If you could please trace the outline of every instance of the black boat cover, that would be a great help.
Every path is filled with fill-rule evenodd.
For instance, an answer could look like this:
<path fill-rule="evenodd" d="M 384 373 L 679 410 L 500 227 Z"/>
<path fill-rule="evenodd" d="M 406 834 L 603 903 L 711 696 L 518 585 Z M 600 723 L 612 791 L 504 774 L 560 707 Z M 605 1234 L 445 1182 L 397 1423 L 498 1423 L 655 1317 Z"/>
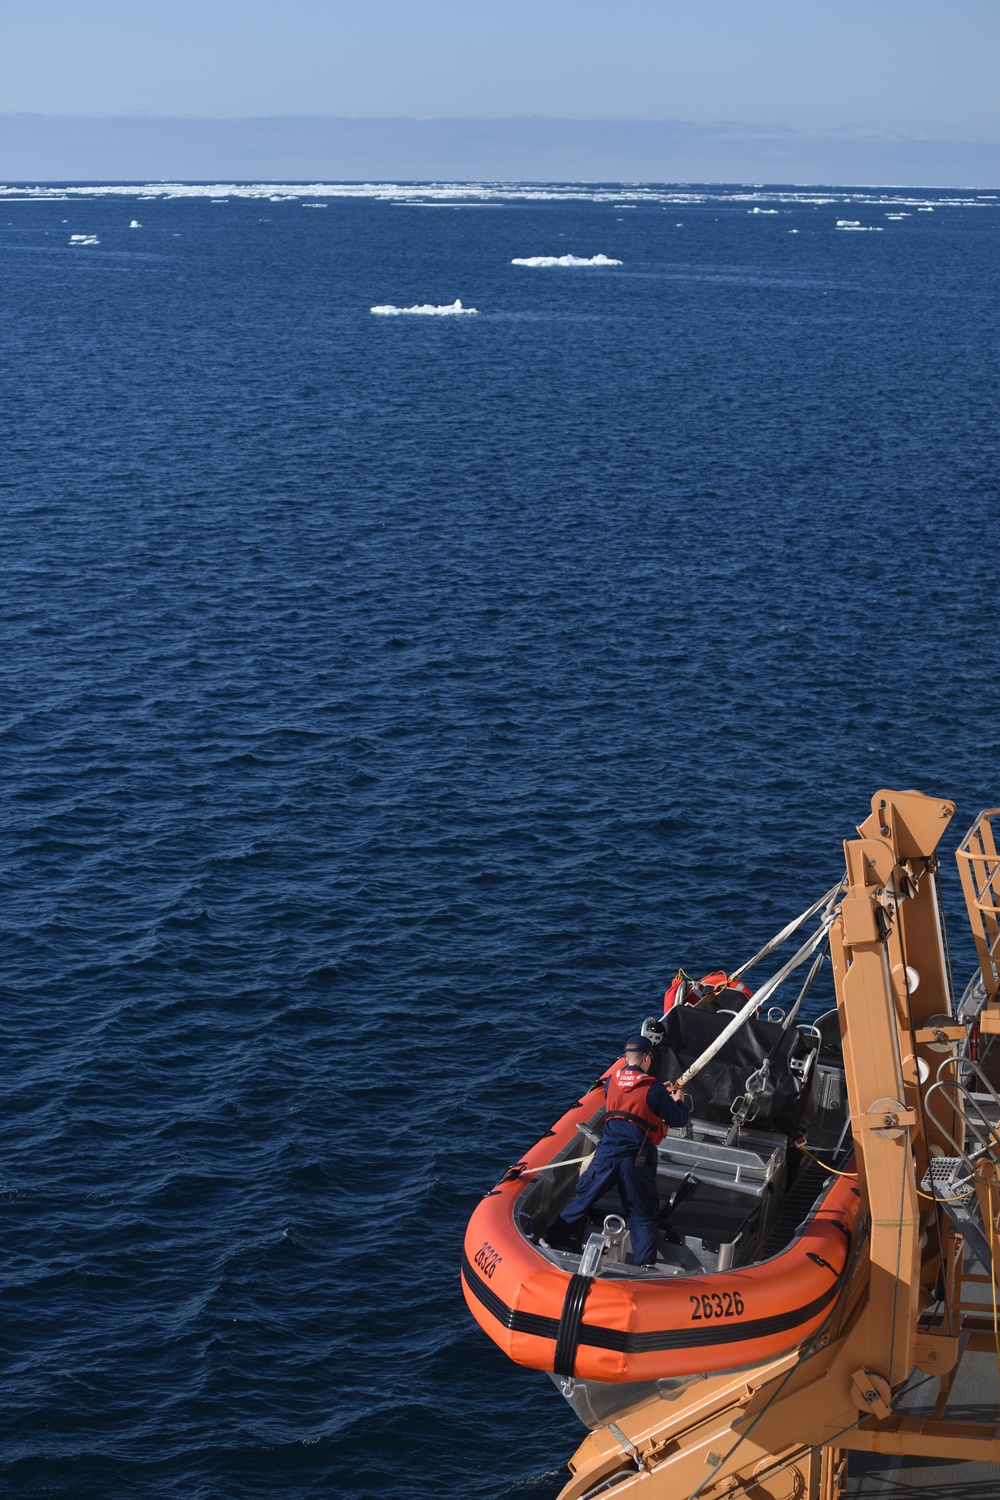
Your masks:
<path fill-rule="evenodd" d="M 685 1086 L 698 1117 L 720 1124 L 730 1124 L 733 1101 L 747 1092 L 747 1080 L 770 1058 L 770 1086 L 760 1097 L 756 1114 L 746 1122 L 754 1129 L 771 1129 L 788 1135 L 807 1121 L 813 1088 L 803 1088 L 801 1074 L 792 1070 L 791 1061 L 802 1063 L 813 1049 L 808 1038 L 794 1026 L 784 1033 L 777 1023 L 751 1019 L 744 1024 L 696 1077 Z M 674 1007 L 664 1018 L 665 1042 L 657 1048 L 654 1069 L 659 1079 L 676 1079 L 710 1045 L 733 1019 L 732 1014 L 684 1005 Z"/>

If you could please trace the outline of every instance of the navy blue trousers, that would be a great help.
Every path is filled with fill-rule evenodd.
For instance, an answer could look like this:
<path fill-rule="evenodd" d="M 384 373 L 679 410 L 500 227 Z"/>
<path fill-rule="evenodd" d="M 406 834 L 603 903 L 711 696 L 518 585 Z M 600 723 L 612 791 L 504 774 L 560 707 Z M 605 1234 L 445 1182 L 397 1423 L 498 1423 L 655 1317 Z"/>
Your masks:
<path fill-rule="evenodd" d="M 656 1256 L 656 1223 L 658 1208 L 656 1184 L 656 1148 L 646 1145 L 646 1162 L 640 1168 L 634 1164 L 638 1146 L 601 1143 L 591 1164 L 580 1178 L 573 1198 L 558 1217 L 571 1229 L 584 1219 L 592 1205 L 613 1186 L 617 1187 L 630 1232 L 633 1258 L 636 1264 L 654 1264 Z"/>

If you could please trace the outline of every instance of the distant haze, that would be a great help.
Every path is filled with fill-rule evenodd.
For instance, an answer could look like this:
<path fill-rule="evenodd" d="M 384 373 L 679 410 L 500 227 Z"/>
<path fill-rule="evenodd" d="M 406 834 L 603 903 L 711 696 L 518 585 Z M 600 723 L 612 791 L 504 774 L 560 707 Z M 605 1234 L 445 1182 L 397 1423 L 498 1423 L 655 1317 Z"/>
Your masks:
<path fill-rule="evenodd" d="M 468 177 L 839 181 L 995 186 L 1000 148 L 1000 93 L 994 76 L 1000 49 L 1000 6 L 993 0 L 661 0 L 504 0 L 503 5 L 450 0 L 194 0 L 36 0 L 30 5 L 0 7 L 0 56 L 4 57 L 0 177 L 15 178 L 202 177 Z"/>
<path fill-rule="evenodd" d="M 706 128 L 688 123 L 530 119 L 354 119 L 286 117 L 237 120 L 131 117 L 107 118 L 0 115 L 0 178 L 6 181 L 262 180 L 281 181 L 451 180 L 830 183 L 993 188 L 1000 185 L 1000 147 L 995 143 L 769 131 L 729 125 Z"/>

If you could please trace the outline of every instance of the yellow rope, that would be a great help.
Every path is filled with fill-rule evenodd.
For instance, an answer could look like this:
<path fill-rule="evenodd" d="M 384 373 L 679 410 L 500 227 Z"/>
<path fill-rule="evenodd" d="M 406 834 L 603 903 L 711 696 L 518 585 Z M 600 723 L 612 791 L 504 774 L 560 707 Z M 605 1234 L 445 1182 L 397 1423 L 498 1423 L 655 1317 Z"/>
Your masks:
<path fill-rule="evenodd" d="M 798 1149 L 811 1159 L 824 1170 L 831 1174 L 843 1177 L 857 1177 L 857 1172 L 851 1172 L 841 1171 L 821 1161 L 803 1145 L 799 1144 Z M 932 1202 L 941 1203 L 964 1201 L 967 1197 L 971 1196 L 971 1192 L 956 1197 L 944 1198 L 926 1193 L 921 1190 L 917 1189 L 918 1196 Z"/>
<path fill-rule="evenodd" d="M 989 1194 L 989 1228 L 990 1232 L 991 1284 L 993 1323 L 998 1366 L 1000 1372 L 1000 1325 L 998 1325 L 997 1288 L 996 1278 L 997 1274 L 997 1268 L 994 1247 L 994 1218 L 992 1194 Z"/>
<path fill-rule="evenodd" d="M 812 1160 L 827 1172 L 842 1177 L 857 1177 L 857 1172 L 847 1172 L 836 1169 L 822 1162 L 816 1157 L 803 1145 L 799 1144 L 798 1149 Z"/>

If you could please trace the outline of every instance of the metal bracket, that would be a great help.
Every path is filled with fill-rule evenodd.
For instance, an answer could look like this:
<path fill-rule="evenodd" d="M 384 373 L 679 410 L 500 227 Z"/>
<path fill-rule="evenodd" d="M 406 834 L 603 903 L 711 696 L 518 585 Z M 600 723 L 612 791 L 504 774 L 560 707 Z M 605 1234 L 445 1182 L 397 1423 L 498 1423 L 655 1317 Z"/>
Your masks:
<path fill-rule="evenodd" d="M 878 1138 L 885 1139 L 897 1138 L 903 1134 L 904 1129 L 916 1125 L 917 1119 L 915 1111 L 906 1108 L 902 1102 L 888 1097 L 874 1102 L 865 1113 L 855 1122 L 860 1129 L 873 1131 Z"/>
<path fill-rule="evenodd" d="M 967 1028 L 955 1023 L 949 1016 L 935 1016 L 930 1018 L 928 1024 L 914 1033 L 915 1041 L 919 1044 L 928 1046 L 931 1050 L 942 1052 L 951 1050 L 952 1046 L 967 1039 Z"/>
<path fill-rule="evenodd" d="M 988 1002 L 983 1008 L 979 1016 L 979 1029 L 982 1034 L 1000 1034 L 1000 1005 Z"/>
<path fill-rule="evenodd" d="M 890 1416 L 892 1396 L 890 1385 L 886 1379 L 863 1368 L 856 1371 L 852 1379 L 851 1395 L 858 1410 L 871 1414 L 880 1420 L 884 1420 Z"/>
<path fill-rule="evenodd" d="M 927 1374 L 938 1376 L 945 1374 L 954 1368 L 958 1360 L 959 1348 L 959 1336 L 940 1333 L 918 1332 L 915 1338 L 913 1360 L 915 1367 Z"/>
<path fill-rule="evenodd" d="M 618 1425 L 611 1420 L 607 1425 L 609 1430 L 622 1449 L 636 1464 L 640 1471 L 647 1471 L 647 1465 L 642 1454 Z"/>
<path fill-rule="evenodd" d="M 841 904 L 844 940 L 849 947 L 856 947 L 881 941 L 882 934 L 878 920 L 876 903 L 873 894 L 865 894 L 846 897 Z"/>

